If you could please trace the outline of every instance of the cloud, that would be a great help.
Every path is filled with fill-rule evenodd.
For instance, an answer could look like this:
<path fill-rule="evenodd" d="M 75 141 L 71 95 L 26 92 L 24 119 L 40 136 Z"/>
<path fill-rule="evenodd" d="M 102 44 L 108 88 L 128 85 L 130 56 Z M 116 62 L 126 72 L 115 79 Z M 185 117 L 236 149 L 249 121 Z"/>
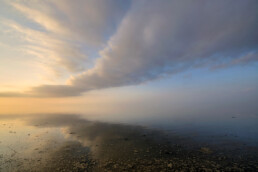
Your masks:
<path fill-rule="evenodd" d="M 68 0 L 64 0 L 60 2 L 54 1 L 46 0 L 44 1 L 19 1 L 10 3 L 15 9 L 19 11 L 27 17 L 41 26 L 48 31 L 56 34 L 62 36 L 66 36 L 66 39 L 71 39 L 92 45 L 101 45 L 106 38 L 116 27 L 124 15 L 129 4 L 129 1 L 119 1 L 119 2 L 112 0 L 78 0 L 75 2 Z"/>
<path fill-rule="evenodd" d="M 258 4 L 256 0 L 212 1 L 145 1 L 133 1 L 130 9 L 127 14 L 123 19 L 116 32 L 109 40 L 106 47 L 99 52 L 100 56 L 97 60 L 94 67 L 70 78 L 67 85 L 48 85 L 32 88 L 31 93 L 52 96 L 76 96 L 86 91 L 105 88 L 139 84 L 148 81 L 161 77 L 177 73 L 188 69 L 204 67 L 213 69 L 235 65 L 241 65 L 258 61 L 258 11 L 257 13 Z M 82 27 L 74 25 L 82 30 L 85 26 L 83 23 Z M 74 8 L 67 8 L 65 10 L 74 10 Z"/>
<path fill-rule="evenodd" d="M 9 17 L 13 19 L 8 19 L 8 17 L 2 17 L 0 24 L 4 25 L 8 30 L 3 34 L 8 34 L 13 39 L 14 37 L 23 44 L 19 48 L 23 53 L 31 55 L 38 58 L 38 61 L 47 68 L 52 70 L 57 74 L 71 74 L 84 71 L 92 63 L 88 55 L 92 49 L 99 49 L 106 41 L 111 34 L 112 34 L 126 12 L 130 1 L 121 2 L 116 2 L 113 0 L 102 1 L 104 0 L 79 0 L 75 3 L 72 1 L 66 0 L 58 2 L 46 0 L 44 1 L 6 1 L 15 12 L 23 16 L 22 20 L 17 17 Z M 15 49 L 19 49 L 16 45 Z"/>
<path fill-rule="evenodd" d="M 0 97 L 31 97 L 31 95 L 27 95 L 26 93 L 10 92 L 0 92 Z"/>
<path fill-rule="evenodd" d="M 53 35 L 36 30 L 31 29 L 23 26 L 13 21 L 9 20 L 5 20 L 4 23 L 10 30 L 10 33 L 18 33 L 21 40 L 22 40 L 26 43 L 20 47 L 21 51 L 34 56 L 37 57 L 39 62 L 44 63 L 47 67 L 54 66 L 58 66 L 70 72 L 82 71 L 84 69 L 84 65 L 88 60 L 87 55 L 83 53 L 79 46 L 75 44 L 70 43 Z M 51 68 L 56 72 L 59 68 Z"/>
<path fill-rule="evenodd" d="M 67 28 L 63 26 L 62 25 L 58 20 L 56 20 L 42 11 L 28 7 L 27 5 L 20 2 L 21 3 L 15 2 L 11 2 L 10 4 L 16 9 L 25 15 L 30 19 L 34 21 L 42 26 L 46 29 L 53 32 L 64 34 L 68 32 Z"/>

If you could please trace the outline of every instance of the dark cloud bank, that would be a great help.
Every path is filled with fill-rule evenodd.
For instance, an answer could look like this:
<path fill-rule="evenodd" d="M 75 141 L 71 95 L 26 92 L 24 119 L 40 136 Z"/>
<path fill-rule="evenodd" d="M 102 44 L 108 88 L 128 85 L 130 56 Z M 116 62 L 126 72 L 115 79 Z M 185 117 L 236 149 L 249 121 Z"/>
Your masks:
<path fill-rule="evenodd" d="M 220 0 L 214 1 L 210 0 L 206 1 L 202 0 L 196 1 L 145 1 L 133 1 L 125 16 L 118 27 L 116 32 L 109 40 L 106 47 L 100 52 L 100 56 L 93 68 L 73 77 L 68 80 L 68 85 L 44 85 L 33 88 L 28 92 L 23 94 L 34 96 L 77 96 L 84 92 L 91 90 L 139 84 L 151 80 L 170 74 L 174 74 L 186 70 L 196 68 L 207 68 L 216 69 L 228 67 L 235 65 L 242 65 L 257 62 L 258 58 L 258 34 L 257 30 L 258 26 L 258 2 L 255 0 Z M 2 93 L 1 96 L 14 95 Z"/>

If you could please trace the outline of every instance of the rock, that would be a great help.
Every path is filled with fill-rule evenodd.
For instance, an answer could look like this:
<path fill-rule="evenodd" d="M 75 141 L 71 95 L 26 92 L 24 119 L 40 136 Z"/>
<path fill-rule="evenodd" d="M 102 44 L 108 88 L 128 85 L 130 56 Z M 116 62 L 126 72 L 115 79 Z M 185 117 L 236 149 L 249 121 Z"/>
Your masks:
<path fill-rule="evenodd" d="M 172 163 L 170 163 L 168 164 L 167 165 L 168 168 L 172 168 Z"/>
<path fill-rule="evenodd" d="M 202 147 L 200 150 L 202 153 L 209 154 L 213 152 L 207 147 Z"/>
<path fill-rule="evenodd" d="M 78 162 L 74 164 L 74 167 L 82 169 L 84 169 L 88 166 L 87 165 L 86 163 L 80 163 Z"/>
<path fill-rule="evenodd" d="M 203 168 L 202 170 L 206 172 L 212 172 L 212 170 L 207 168 Z"/>

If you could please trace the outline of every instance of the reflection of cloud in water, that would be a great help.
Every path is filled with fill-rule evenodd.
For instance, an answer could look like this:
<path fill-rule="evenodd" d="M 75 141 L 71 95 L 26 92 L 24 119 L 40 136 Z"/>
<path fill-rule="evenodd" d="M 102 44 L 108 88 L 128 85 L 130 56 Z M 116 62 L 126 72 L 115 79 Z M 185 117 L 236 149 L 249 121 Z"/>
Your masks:
<path fill-rule="evenodd" d="M 26 125 L 39 131 L 43 129 L 47 129 L 51 133 L 51 137 L 40 138 L 43 143 L 36 152 L 42 157 L 39 162 L 30 161 L 38 166 L 44 171 L 60 171 L 64 168 L 68 170 L 75 171 L 82 169 L 89 171 L 105 171 L 102 169 L 114 171 L 130 171 L 134 170 L 143 171 L 158 171 L 171 169 L 181 171 L 191 168 L 197 171 L 201 171 L 205 168 L 209 169 L 224 170 L 228 168 L 234 171 L 233 167 L 237 164 L 237 168 L 241 169 L 246 166 L 251 166 L 247 163 L 256 163 L 258 158 L 258 150 L 256 146 L 251 149 L 239 142 L 231 142 L 227 145 L 221 147 L 217 145 L 213 145 L 209 142 L 202 143 L 195 140 L 191 137 L 173 134 L 169 135 L 162 131 L 153 130 L 138 126 L 105 123 L 96 121 L 90 121 L 82 118 L 76 115 L 57 115 L 41 115 L 12 117 L 9 119 L 14 119 L 18 118 L 24 120 Z M 30 168 L 35 169 L 35 167 L 29 166 Z M 58 133 L 53 134 L 54 131 Z M 62 136 L 60 138 L 55 136 Z M 250 167 L 253 169 L 257 167 Z M 4 119 L 8 119 L 6 116 Z M 39 151 L 43 152 L 39 154 Z"/>
<path fill-rule="evenodd" d="M 35 125 L 38 127 L 61 127 L 64 134 L 66 138 L 71 138 L 76 141 L 78 141 L 84 146 L 91 147 L 91 149 L 95 154 L 99 158 L 105 158 L 105 155 L 112 156 L 112 158 L 119 157 L 126 153 L 128 155 L 134 155 L 135 151 L 148 149 L 146 146 L 152 142 L 156 139 L 162 134 L 157 132 L 147 130 L 142 127 L 138 126 L 134 126 L 118 124 L 113 124 L 98 122 L 94 122 L 83 119 L 78 116 L 74 115 L 66 115 L 62 116 L 58 115 L 48 115 L 46 116 L 40 116 L 36 118 L 31 118 L 26 122 L 31 125 Z M 149 135 L 157 135 L 150 140 Z"/>

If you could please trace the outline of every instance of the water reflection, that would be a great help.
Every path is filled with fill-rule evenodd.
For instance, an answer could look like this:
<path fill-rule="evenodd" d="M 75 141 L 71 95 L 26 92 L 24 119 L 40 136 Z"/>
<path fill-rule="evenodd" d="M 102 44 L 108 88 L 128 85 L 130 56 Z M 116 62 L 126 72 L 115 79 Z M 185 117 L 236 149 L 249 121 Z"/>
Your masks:
<path fill-rule="evenodd" d="M 177 132 L 168 132 L 150 129 L 146 127 L 121 124 L 114 124 L 87 120 L 77 115 L 67 115 L 50 115 L 16 116 L 1 116 L 0 131 L 0 171 L 109 171 L 162 171 L 184 170 L 195 171 L 224 170 L 229 171 L 254 170 L 258 170 L 258 151 L 257 146 L 248 144 L 239 140 L 235 140 L 227 137 L 217 137 L 213 136 L 212 139 L 204 139 L 193 133 L 185 135 Z M 217 140 L 216 144 L 212 141 Z"/>

